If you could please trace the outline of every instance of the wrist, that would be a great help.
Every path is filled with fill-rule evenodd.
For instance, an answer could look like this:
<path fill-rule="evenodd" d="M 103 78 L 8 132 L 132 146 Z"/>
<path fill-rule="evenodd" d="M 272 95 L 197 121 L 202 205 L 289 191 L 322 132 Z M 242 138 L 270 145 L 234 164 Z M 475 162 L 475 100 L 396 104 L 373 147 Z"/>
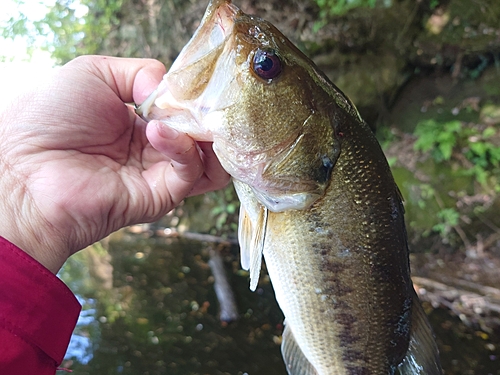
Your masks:
<path fill-rule="evenodd" d="M 47 242 L 45 236 L 35 232 L 28 227 L 14 224 L 16 221 L 10 215 L 0 214 L 1 222 L 4 223 L 8 222 L 9 224 L 0 228 L 0 236 L 12 243 L 29 255 L 50 271 L 55 274 L 57 273 L 67 259 L 69 255 L 65 256 L 58 251 Z"/>
<path fill-rule="evenodd" d="M 33 203 L 30 195 L 22 184 L 17 184 L 7 168 L 2 165 L 0 170 L 3 171 L 0 186 L 0 236 L 12 243 L 29 255 L 53 273 L 56 274 L 64 263 L 69 255 L 59 247 L 54 245 L 57 243 L 57 236 L 52 236 L 50 228 L 43 220 L 37 211 L 36 207 Z"/>

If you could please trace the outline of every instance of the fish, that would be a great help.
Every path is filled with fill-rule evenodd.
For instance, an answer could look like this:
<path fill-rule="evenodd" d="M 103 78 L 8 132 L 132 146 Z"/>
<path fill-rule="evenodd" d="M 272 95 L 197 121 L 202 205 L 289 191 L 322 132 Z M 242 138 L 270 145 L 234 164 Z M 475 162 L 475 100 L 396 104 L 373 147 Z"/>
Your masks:
<path fill-rule="evenodd" d="M 425 313 L 415 292 L 410 276 L 408 241 L 405 227 L 403 200 L 378 141 L 349 98 L 272 24 L 256 16 L 246 14 L 229 0 L 211 0 L 200 25 L 172 65 L 157 88 L 135 111 L 146 121 L 158 120 L 198 141 L 213 141 L 213 149 L 223 167 L 231 176 L 241 204 L 238 231 L 242 268 L 249 271 L 251 291 L 256 289 L 264 260 L 279 305 L 285 318 L 281 349 L 286 369 L 289 375 L 333 375 L 442 374 L 437 346 Z"/>

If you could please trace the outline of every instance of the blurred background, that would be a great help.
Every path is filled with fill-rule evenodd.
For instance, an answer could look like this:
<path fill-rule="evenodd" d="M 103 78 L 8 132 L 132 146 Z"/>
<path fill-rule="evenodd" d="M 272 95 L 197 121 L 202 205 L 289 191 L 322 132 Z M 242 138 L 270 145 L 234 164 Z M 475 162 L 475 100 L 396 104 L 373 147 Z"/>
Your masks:
<path fill-rule="evenodd" d="M 351 98 L 382 144 L 404 198 L 414 283 L 436 333 L 446 374 L 500 375 L 500 2 L 496 0 L 293 0 L 285 3 L 279 0 L 243 0 L 235 2 L 241 9 L 271 21 L 301 49 Z M 239 203 L 232 188 L 189 199 L 157 223 L 131 227 L 120 231 L 71 258 L 58 275 L 74 290 L 84 307 L 63 366 L 82 374 L 286 374 L 279 350 L 283 319 L 264 268 L 258 290 L 252 294 L 248 288 L 248 274 L 240 269 L 236 234 Z M 0 107 L 18 92 L 42 78 L 48 70 L 84 53 L 157 58 L 169 66 L 197 27 L 209 1 L 184 0 L 3 0 L 0 18 Z"/>

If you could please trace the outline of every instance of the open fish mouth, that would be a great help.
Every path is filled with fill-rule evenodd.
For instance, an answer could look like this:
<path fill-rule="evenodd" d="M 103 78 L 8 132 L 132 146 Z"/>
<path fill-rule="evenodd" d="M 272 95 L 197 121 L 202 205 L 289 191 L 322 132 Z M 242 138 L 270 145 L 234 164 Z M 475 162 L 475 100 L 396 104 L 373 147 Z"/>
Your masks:
<path fill-rule="evenodd" d="M 225 0 L 215 1 L 210 3 L 204 15 L 199 27 L 191 39 L 181 52 L 170 69 L 171 74 L 181 68 L 188 66 L 205 57 L 222 45 L 228 36 L 232 33 L 234 24 L 237 17 L 240 13 L 239 9 L 229 1 Z"/>
<path fill-rule="evenodd" d="M 219 58 L 223 52 L 227 41 L 232 34 L 236 20 L 242 12 L 228 0 L 218 0 L 210 3 L 196 32 L 180 53 L 156 90 L 136 109 L 136 113 L 147 121 L 155 119 L 162 120 L 169 119 L 168 124 L 178 130 L 184 131 L 198 140 L 212 140 L 206 129 L 201 129 L 201 119 L 216 106 L 204 93 L 211 80 Z M 185 120 L 188 110 L 192 118 L 189 128 L 178 128 L 175 124 L 183 122 L 175 120 L 176 116 L 181 116 Z"/>

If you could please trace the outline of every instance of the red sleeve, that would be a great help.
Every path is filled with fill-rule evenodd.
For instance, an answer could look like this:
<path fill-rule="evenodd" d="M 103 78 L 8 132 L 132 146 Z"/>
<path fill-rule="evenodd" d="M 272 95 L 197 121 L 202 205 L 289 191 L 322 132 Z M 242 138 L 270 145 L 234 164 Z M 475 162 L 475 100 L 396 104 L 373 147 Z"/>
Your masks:
<path fill-rule="evenodd" d="M 54 375 L 59 364 L 61 363 L 77 320 L 81 307 L 73 294 L 62 281 L 26 253 L 0 236 L 0 374 L 11 375 L 19 374 L 28 375 Z"/>

